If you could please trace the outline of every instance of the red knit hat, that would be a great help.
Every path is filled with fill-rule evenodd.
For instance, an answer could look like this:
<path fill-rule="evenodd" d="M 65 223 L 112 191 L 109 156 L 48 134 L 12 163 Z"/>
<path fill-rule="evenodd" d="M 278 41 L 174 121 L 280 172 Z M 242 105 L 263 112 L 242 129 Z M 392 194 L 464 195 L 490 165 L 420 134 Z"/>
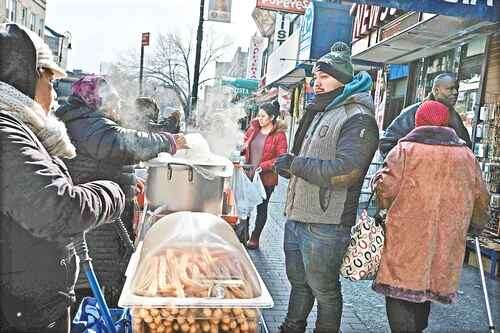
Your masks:
<path fill-rule="evenodd" d="M 449 118 L 449 112 L 447 106 L 439 102 L 435 101 L 427 101 L 422 103 L 417 110 L 415 117 L 415 126 L 447 126 Z"/>

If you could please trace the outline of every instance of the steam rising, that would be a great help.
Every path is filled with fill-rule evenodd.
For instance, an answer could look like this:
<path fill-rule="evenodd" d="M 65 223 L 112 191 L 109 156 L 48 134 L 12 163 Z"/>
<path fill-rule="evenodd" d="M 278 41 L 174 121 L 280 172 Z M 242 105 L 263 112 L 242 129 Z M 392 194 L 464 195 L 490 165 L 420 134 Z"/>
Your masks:
<path fill-rule="evenodd" d="M 215 154 L 227 157 L 237 148 L 237 146 L 243 143 L 243 133 L 239 125 L 238 121 L 247 115 L 243 105 L 236 105 L 229 103 L 233 95 L 223 91 L 216 91 L 207 95 L 207 99 L 201 104 L 196 113 L 194 127 L 188 128 L 189 132 L 198 132 L 207 140 L 211 151 Z"/>

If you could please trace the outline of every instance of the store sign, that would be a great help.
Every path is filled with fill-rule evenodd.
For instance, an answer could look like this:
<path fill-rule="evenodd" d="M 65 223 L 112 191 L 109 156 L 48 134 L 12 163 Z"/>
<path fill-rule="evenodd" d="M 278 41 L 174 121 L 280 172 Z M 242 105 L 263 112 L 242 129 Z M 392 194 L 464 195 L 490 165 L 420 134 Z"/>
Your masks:
<path fill-rule="evenodd" d="M 311 3 L 308 7 L 303 18 L 301 27 L 300 31 L 299 44 L 299 49 L 298 60 L 306 60 L 310 58 L 311 43 L 314 25 L 314 3 Z"/>
<path fill-rule="evenodd" d="M 296 57 L 297 58 L 299 39 L 300 31 L 298 31 L 293 34 L 279 47 L 269 56 L 268 61 L 266 77 L 268 84 L 272 83 L 283 77 L 294 69 L 297 63 Z"/>
<path fill-rule="evenodd" d="M 353 29 L 353 33 L 352 40 L 355 41 L 367 35 L 372 31 L 391 21 L 397 13 L 397 8 L 386 8 L 378 6 L 355 4 L 352 5 L 351 12 L 351 16 L 355 16 L 354 20 Z"/>
<path fill-rule="evenodd" d="M 267 45 L 267 38 L 259 36 L 253 36 L 251 40 L 249 51 L 247 71 L 246 79 L 253 79 L 258 80 L 261 76 L 261 70 L 262 64 L 263 54 Z"/>
<path fill-rule="evenodd" d="M 232 0 L 210 0 L 208 10 L 208 21 L 214 21 L 227 23 L 231 23 L 231 12 Z"/>
<path fill-rule="evenodd" d="M 298 59 L 302 61 L 314 60 L 319 58 L 328 52 L 333 44 L 338 41 L 342 41 L 349 44 L 352 36 L 352 17 L 349 15 L 351 6 L 337 3 L 320 1 L 312 1 L 307 9 L 301 23 Z"/>
<path fill-rule="evenodd" d="M 255 8 L 252 13 L 252 16 L 258 28 L 261 35 L 265 37 L 269 37 L 273 34 L 275 26 L 275 13 L 270 11 L 264 10 L 259 8 Z"/>
<path fill-rule="evenodd" d="M 280 113 L 282 114 L 286 114 L 290 112 L 291 107 L 292 91 L 289 90 L 279 86 L 278 91 L 278 102 L 280 106 Z"/>
<path fill-rule="evenodd" d="M 353 2 L 360 4 L 376 5 L 389 8 L 393 7 L 407 12 L 412 11 L 431 13 L 450 16 L 454 16 L 479 19 L 497 22 L 500 21 L 500 1 L 496 0 L 420 0 L 418 1 L 412 0 L 353 0 Z"/>
<path fill-rule="evenodd" d="M 286 39 L 288 38 L 290 29 L 290 22 L 289 18 L 286 14 L 282 14 L 278 16 L 277 17 L 274 36 L 275 36 L 274 41 L 274 45 L 277 46 L 281 46 Z"/>
<path fill-rule="evenodd" d="M 283 12 L 299 14 L 304 14 L 307 7 L 311 0 L 257 0 L 256 7 L 263 9 L 276 11 Z"/>
<path fill-rule="evenodd" d="M 150 33 L 148 32 L 146 33 L 142 33 L 141 41 L 141 45 L 144 46 L 149 46 L 150 42 Z"/>

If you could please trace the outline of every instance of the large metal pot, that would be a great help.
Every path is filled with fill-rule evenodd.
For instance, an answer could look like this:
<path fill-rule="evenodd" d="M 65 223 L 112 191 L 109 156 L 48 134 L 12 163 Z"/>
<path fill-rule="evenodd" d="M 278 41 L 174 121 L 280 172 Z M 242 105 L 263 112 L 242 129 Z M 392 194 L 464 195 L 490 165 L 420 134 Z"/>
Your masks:
<path fill-rule="evenodd" d="M 204 177 L 195 170 L 191 166 L 178 163 L 163 163 L 165 164 L 149 165 L 146 187 L 146 196 L 150 205 L 155 208 L 160 206 L 164 206 L 172 211 L 182 211 L 205 212 L 218 215 L 221 214 L 224 182 L 224 177 L 216 177 L 210 180 Z"/>

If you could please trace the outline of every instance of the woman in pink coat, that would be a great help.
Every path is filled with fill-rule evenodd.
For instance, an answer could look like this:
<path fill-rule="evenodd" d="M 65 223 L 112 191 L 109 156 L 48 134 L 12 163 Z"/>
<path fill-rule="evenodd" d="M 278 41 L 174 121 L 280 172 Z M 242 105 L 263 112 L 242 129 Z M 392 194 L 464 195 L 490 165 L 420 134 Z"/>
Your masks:
<path fill-rule="evenodd" d="M 385 167 L 375 176 L 376 191 L 382 208 L 388 208 L 386 227 L 386 238 L 379 271 L 372 289 L 386 296 L 386 308 L 389 322 L 392 332 L 420 332 L 427 327 L 431 301 L 447 304 L 455 302 L 464 256 L 467 232 L 479 233 L 488 220 L 488 209 L 489 195 L 482 179 L 480 168 L 472 152 L 451 128 L 447 127 L 449 115 L 446 106 L 436 101 L 427 101 L 420 106 L 415 116 L 416 128 L 398 142 L 397 146 L 391 150 L 385 161 Z"/>

